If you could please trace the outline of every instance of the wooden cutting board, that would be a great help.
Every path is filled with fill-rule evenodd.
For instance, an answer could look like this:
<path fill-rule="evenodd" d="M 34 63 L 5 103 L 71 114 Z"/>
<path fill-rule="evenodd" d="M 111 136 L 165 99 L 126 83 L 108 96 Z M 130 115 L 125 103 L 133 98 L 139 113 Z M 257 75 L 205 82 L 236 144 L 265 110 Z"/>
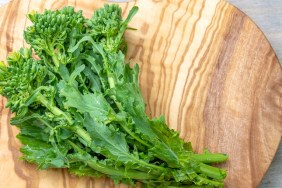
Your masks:
<path fill-rule="evenodd" d="M 139 5 L 140 11 L 129 25 L 139 30 L 126 32 L 126 38 L 129 43 L 129 52 L 127 57 L 141 66 L 140 82 L 143 94 L 147 104 L 148 113 L 153 117 L 161 114 L 165 115 L 171 128 L 179 130 L 182 138 L 192 141 L 196 151 L 200 152 L 207 147 L 213 152 L 221 152 L 229 154 L 231 160 L 220 166 L 228 169 L 228 176 L 225 183 L 226 187 L 257 187 L 272 160 L 281 138 L 282 128 L 282 69 L 272 48 L 263 34 L 255 24 L 242 12 L 223 0 L 140 0 L 128 3 L 120 3 L 126 15 L 133 5 Z M 1 97 L 0 112 L 0 187 L 55 188 L 66 187 L 70 188 L 89 187 L 101 188 L 115 186 L 109 179 L 76 178 L 62 169 L 38 171 L 35 166 L 19 160 L 21 155 L 19 151 L 20 143 L 15 137 L 18 132 L 16 128 L 9 125 L 11 114 L 8 109 L 4 108 L 7 100 Z M 23 40 L 23 29 L 30 24 L 25 15 L 33 9 L 41 12 L 45 9 L 57 9 L 67 5 L 75 6 L 77 10 L 82 9 L 88 18 L 96 8 L 103 6 L 104 1 L 98 0 L 93 1 L 29 0 L 15 0 L 0 9 L 0 59 L 5 60 L 8 53 L 19 48 L 25 44 Z M 115 187 L 126 187 L 121 184 Z"/>

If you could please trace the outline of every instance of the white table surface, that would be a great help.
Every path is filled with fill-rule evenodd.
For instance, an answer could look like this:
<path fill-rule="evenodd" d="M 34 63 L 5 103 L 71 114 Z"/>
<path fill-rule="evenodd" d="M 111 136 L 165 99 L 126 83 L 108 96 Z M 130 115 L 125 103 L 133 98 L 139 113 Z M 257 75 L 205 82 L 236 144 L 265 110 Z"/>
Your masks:
<path fill-rule="evenodd" d="M 237 7 L 248 15 L 261 29 L 269 40 L 275 51 L 281 64 L 282 64 L 282 0 L 226 0 Z M 280 145 L 275 157 L 259 188 L 282 188 L 282 142 L 280 142 Z"/>

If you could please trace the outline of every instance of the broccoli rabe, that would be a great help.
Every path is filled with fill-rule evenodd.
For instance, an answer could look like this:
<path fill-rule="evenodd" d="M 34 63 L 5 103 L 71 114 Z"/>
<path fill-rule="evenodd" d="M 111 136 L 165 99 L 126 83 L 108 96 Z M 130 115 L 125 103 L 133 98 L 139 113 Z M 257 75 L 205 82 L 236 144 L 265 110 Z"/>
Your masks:
<path fill-rule="evenodd" d="M 73 7 L 65 7 L 60 10 L 46 10 L 41 14 L 37 12 L 31 12 L 28 16 L 32 23 L 24 32 L 24 38 L 31 48 L 22 48 L 16 52 L 12 52 L 7 58 L 8 67 L 0 61 L 0 93 L 9 99 L 7 105 L 15 115 L 11 120 L 11 124 L 15 125 L 21 130 L 17 137 L 23 144 L 21 150 L 23 159 L 31 163 L 36 163 L 40 169 L 53 168 L 68 168 L 70 172 L 80 176 L 106 176 L 112 179 L 116 183 L 125 183 L 135 187 L 138 181 L 143 183 L 144 187 L 222 187 L 226 174 L 225 170 L 211 166 L 210 163 L 226 162 L 228 156 L 224 154 L 214 154 L 207 152 L 200 154 L 194 153 L 190 142 L 186 142 L 180 138 L 177 131 L 169 129 L 163 116 L 151 120 L 145 112 L 145 105 L 138 82 L 139 69 L 137 64 L 132 69 L 125 59 L 127 46 L 123 37 L 129 22 L 137 12 L 137 7 L 132 8 L 126 19 L 122 19 L 122 9 L 117 5 L 107 5 L 95 11 L 91 19 L 84 18 L 81 11 L 75 11 Z"/>

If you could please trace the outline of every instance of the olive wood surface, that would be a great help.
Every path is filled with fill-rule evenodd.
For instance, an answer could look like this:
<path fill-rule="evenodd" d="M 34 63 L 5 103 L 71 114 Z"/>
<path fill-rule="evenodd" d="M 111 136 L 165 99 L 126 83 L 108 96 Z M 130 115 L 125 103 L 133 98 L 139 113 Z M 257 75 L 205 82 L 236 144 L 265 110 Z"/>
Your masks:
<path fill-rule="evenodd" d="M 126 16 L 132 6 L 137 5 L 140 9 L 129 26 L 139 29 L 135 31 L 127 31 L 125 37 L 129 44 L 128 59 L 140 65 L 140 83 L 143 95 L 147 105 L 147 112 L 152 117 L 164 114 L 170 127 L 179 131 L 181 137 L 192 142 L 196 151 L 201 153 L 205 147 L 212 152 L 227 153 L 231 158 L 224 164 L 220 165 L 228 170 L 228 175 L 225 182 L 225 187 L 257 187 L 270 164 L 278 147 L 282 131 L 282 70 L 274 51 L 264 35 L 251 19 L 239 10 L 223 0 L 139 0 L 126 3 L 120 3 Z M 65 187 L 73 188 L 84 187 L 128 187 L 124 185 L 115 185 L 108 179 L 79 178 L 69 174 L 66 170 L 61 169 L 47 170 L 36 170 L 36 166 L 19 160 L 21 154 L 18 149 L 21 145 L 15 136 L 18 132 L 17 128 L 9 126 L 9 120 L 12 115 L 5 107 L 7 100 L 1 96 L 0 111 L 0 187 L 58 188 Z M 58 9 L 66 5 L 76 6 L 76 10 L 82 9 L 86 17 L 91 17 L 93 10 L 103 6 L 106 1 L 66 0 L 14 0 L 0 8 L 0 59 L 5 60 L 8 53 L 25 45 L 23 38 L 23 29 L 30 24 L 25 15 L 32 10 L 41 12 L 45 9 Z"/>

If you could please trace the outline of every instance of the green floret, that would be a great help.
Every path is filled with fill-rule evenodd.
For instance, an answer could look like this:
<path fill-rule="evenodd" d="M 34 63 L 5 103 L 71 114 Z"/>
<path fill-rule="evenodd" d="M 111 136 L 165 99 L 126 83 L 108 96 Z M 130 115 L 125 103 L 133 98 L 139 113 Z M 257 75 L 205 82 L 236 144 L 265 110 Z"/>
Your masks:
<path fill-rule="evenodd" d="M 41 83 L 45 76 L 44 68 L 40 65 L 39 61 L 32 58 L 31 55 L 31 50 L 26 48 L 21 48 L 18 52 L 14 52 L 9 55 L 7 59 L 9 65 L 7 68 L 2 62 L 1 66 L 0 79 L 0 88 L 1 94 L 9 99 L 6 106 L 11 108 L 12 112 L 19 112 L 25 109 L 25 105 L 24 104 L 31 94 L 37 87 L 41 85 Z"/>
<path fill-rule="evenodd" d="M 24 37 L 27 43 L 31 45 L 31 46 L 39 57 L 44 59 L 46 56 L 52 59 L 55 67 L 59 67 L 60 64 L 66 64 L 72 59 L 66 55 L 70 43 L 74 42 L 72 38 L 75 38 L 76 35 L 82 33 L 85 28 L 84 26 L 85 20 L 82 14 L 82 11 L 75 12 L 74 7 L 64 7 L 63 9 L 54 11 L 47 10 L 42 14 L 35 12 L 31 12 L 28 17 L 34 25 L 28 27 L 24 32 Z"/>
<path fill-rule="evenodd" d="M 87 22 L 88 25 L 90 29 L 90 34 L 93 35 L 95 41 L 97 42 L 101 42 L 102 45 L 105 51 L 110 52 L 116 52 L 120 50 L 124 52 L 128 51 L 127 50 L 127 46 L 126 43 L 123 38 L 123 35 L 126 29 L 129 22 L 132 18 L 137 12 L 138 11 L 138 7 L 133 7 L 129 13 L 127 18 L 124 21 L 122 18 L 122 11 L 120 7 L 116 4 L 112 4 L 112 5 L 105 4 L 103 8 L 96 10 L 93 15 L 91 20 Z"/>
<path fill-rule="evenodd" d="M 122 17 L 122 12 L 121 8 L 117 5 L 116 4 L 110 5 L 106 4 L 103 8 L 96 10 L 93 15 L 91 21 L 92 31 L 94 35 L 99 36 L 106 37 L 110 37 L 114 36 L 118 33 L 123 22 Z"/>

